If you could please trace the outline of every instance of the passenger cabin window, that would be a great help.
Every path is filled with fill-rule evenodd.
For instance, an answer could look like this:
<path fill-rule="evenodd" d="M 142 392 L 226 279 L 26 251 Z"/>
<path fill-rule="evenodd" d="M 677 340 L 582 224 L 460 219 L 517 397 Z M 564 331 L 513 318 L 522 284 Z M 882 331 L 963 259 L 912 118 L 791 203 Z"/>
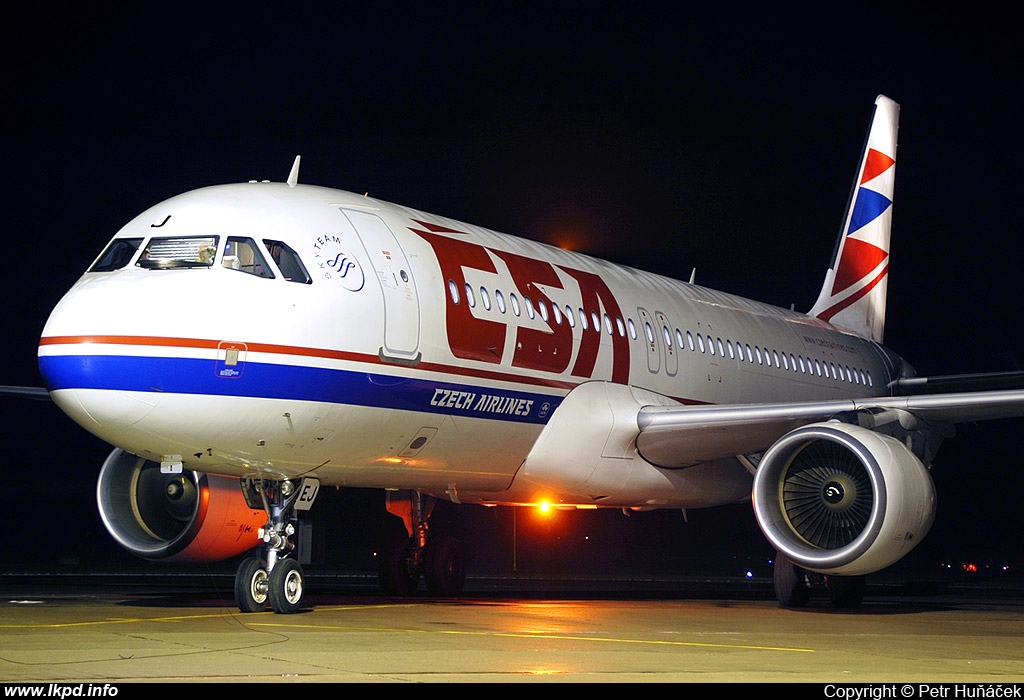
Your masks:
<path fill-rule="evenodd" d="M 284 277 L 288 281 L 304 284 L 311 284 L 312 280 L 297 253 L 290 247 L 283 242 L 263 239 L 264 244 Z"/>
<path fill-rule="evenodd" d="M 193 237 L 157 237 L 151 239 L 143 251 L 136 265 L 148 269 L 203 268 L 212 267 L 219 240 L 219 236 L 195 236 Z"/>
<path fill-rule="evenodd" d="M 124 268 L 135 254 L 142 242 L 143 238 L 115 238 L 108 245 L 103 252 L 90 268 L 88 272 L 108 272 Z"/>
<path fill-rule="evenodd" d="M 222 266 L 231 269 L 264 278 L 274 278 L 273 274 L 252 238 L 228 237 L 222 260 Z"/>

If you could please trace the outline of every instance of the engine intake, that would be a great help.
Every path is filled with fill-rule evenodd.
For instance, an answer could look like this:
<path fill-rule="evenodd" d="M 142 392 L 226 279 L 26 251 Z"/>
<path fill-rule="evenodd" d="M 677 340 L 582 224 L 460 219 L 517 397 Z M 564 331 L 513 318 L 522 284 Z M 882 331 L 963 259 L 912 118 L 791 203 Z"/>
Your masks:
<path fill-rule="evenodd" d="M 767 451 L 758 465 L 753 486 L 753 505 L 760 527 L 771 544 L 800 567 L 826 574 L 863 575 L 887 568 L 911 551 L 930 529 L 935 515 L 935 491 L 928 469 L 904 444 L 892 437 L 855 425 L 833 422 L 807 425 L 786 434 Z"/>
<path fill-rule="evenodd" d="M 97 497 L 101 518 L 107 530 L 121 546 L 133 554 L 145 559 L 184 562 L 211 562 L 226 559 L 259 545 L 257 532 L 267 521 L 266 512 L 248 507 L 237 479 L 183 470 L 178 473 L 161 473 L 160 464 L 117 449 L 113 450 L 103 464 L 97 486 Z"/>

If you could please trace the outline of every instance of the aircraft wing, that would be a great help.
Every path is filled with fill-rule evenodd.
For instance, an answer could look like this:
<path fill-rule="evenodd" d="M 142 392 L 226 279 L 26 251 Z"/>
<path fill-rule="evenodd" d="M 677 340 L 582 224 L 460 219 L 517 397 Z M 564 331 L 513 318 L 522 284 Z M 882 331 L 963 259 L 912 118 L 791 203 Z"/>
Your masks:
<path fill-rule="evenodd" d="M 45 388 L 39 387 L 9 386 L 0 386 L 0 396 L 14 396 L 39 400 L 50 400 L 49 392 Z"/>
<path fill-rule="evenodd" d="M 1024 388 L 1010 390 L 940 393 L 810 402 L 696 406 L 647 406 L 639 410 L 637 447 L 641 455 L 651 463 L 664 467 L 681 467 L 730 456 L 764 451 L 789 431 L 801 426 L 842 416 L 858 415 L 858 422 L 869 427 L 897 418 L 904 427 L 910 429 L 1024 416 Z"/>

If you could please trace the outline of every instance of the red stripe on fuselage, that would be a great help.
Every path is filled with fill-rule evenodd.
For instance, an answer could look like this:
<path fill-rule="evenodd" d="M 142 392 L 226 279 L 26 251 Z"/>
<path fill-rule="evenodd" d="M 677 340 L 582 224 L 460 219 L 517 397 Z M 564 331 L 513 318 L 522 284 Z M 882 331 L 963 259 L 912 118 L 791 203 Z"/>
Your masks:
<path fill-rule="evenodd" d="M 216 350 L 223 347 L 224 341 L 169 337 L 131 336 L 49 336 L 40 339 L 40 346 L 55 345 L 119 345 L 194 348 Z M 412 368 L 416 370 L 433 373 L 523 384 L 540 387 L 570 390 L 578 383 L 540 377 L 426 362 L 421 362 Z M 247 351 L 354 362 L 382 366 L 392 366 L 373 354 L 296 346 L 245 342 Z"/>

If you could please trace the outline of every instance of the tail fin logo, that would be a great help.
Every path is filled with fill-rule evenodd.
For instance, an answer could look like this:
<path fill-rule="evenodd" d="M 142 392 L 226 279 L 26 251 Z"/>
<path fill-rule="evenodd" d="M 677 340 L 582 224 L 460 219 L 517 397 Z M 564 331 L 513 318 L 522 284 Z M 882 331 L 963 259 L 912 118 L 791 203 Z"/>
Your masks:
<path fill-rule="evenodd" d="M 887 282 L 889 269 L 889 248 L 893 198 L 899 105 L 881 94 L 875 101 L 875 109 L 844 221 L 832 265 L 827 272 L 816 303 L 808 313 L 812 316 L 878 342 L 883 340 Z"/>
<path fill-rule="evenodd" d="M 864 169 L 851 216 L 841 257 L 831 293 L 836 295 L 868 277 L 888 256 L 888 251 L 868 242 L 855 238 L 854 234 L 878 219 L 892 205 L 892 200 L 884 194 L 871 188 L 871 183 L 876 181 L 895 165 L 894 159 L 872 148 L 866 156 Z M 880 274 L 885 274 L 888 268 L 884 268 Z"/>

